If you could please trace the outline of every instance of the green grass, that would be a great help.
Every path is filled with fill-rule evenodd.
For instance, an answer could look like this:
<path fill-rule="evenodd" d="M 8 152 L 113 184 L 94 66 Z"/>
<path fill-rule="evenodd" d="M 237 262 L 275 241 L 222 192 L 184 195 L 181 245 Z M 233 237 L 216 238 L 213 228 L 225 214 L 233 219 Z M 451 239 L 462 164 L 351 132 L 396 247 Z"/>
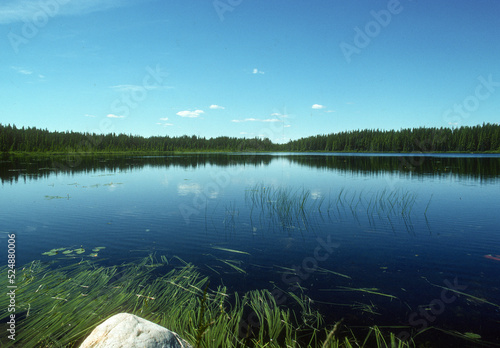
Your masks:
<path fill-rule="evenodd" d="M 286 294 L 296 303 L 297 311 L 279 305 L 269 290 L 253 290 L 241 295 L 237 293 L 228 294 L 225 287 L 210 288 L 208 278 L 201 275 L 194 265 L 173 258 L 169 260 L 162 255 L 159 262 L 153 255 L 139 261 L 112 266 L 103 266 L 96 262 L 84 261 L 70 264 L 66 261 L 54 261 L 50 263 L 35 261 L 18 270 L 16 281 L 16 342 L 2 338 L 1 347 L 19 346 L 30 347 L 77 347 L 94 328 L 112 315 L 123 312 L 135 314 L 177 332 L 195 347 L 345 347 L 358 346 L 356 342 L 362 342 L 351 334 L 339 336 L 327 328 L 320 313 L 313 309 L 309 298 L 291 293 Z M 387 342 L 395 340 L 397 344 L 390 347 L 410 347 L 391 336 L 385 336 L 375 327 L 363 341 L 380 343 L 379 347 L 388 347 Z M 1 286 L 6 289 L 7 267 L 1 269 Z M 0 301 L 1 308 L 7 308 L 9 296 L 1 296 Z M 8 313 L 4 310 L 0 316 L 2 323 L 6 321 Z"/>

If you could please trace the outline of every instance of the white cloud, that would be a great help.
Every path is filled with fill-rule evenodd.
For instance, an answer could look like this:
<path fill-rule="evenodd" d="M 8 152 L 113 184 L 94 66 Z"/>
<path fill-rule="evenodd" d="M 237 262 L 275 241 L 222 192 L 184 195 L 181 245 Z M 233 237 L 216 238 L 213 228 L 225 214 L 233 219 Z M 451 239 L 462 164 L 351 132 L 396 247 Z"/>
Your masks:
<path fill-rule="evenodd" d="M 209 108 L 212 109 L 225 109 L 225 107 L 214 104 L 212 106 L 211 104 Z"/>
<path fill-rule="evenodd" d="M 190 118 L 195 118 L 199 117 L 202 114 L 204 114 L 204 111 L 202 110 L 189 111 L 185 110 L 187 111 L 181 111 L 176 113 L 178 116 Z"/>
<path fill-rule="evenodd" d="M 290 116 L 286 114 L 282 114 L 278 112 L 275 112 L 270 115 L 271 116 L 272 116 L 280 118 L 280 119 L 287 118 Z"/>
<path fill-rule="evenodd" d="M 265 72 L 261 71 L 256 68 L 254 68 L 252 72 L 252 74 L 265 74 Z"/>
<path fill-rule="evenodd" d="M 324 109 L 325 107 L 325 106 L 318 104 L 314 104 L 313 106 L 312 104 L 312 109 Z"/>
<path fill-rule="evenodd" d="M 326 113 L 333 113 L 337 111 L 334 110 L 327 110 Z"/>
<path fill-rule="evenodd" d="M 290 125 L 284 125 L 284 128 L 288 128 L 292 126 Z"/>
<path fill-rule="evenodd" d="M 235 119 L 231 121 L 237 123 L 244 122 L 249 122 L 258 121 L 257 119 L 253 118 L 247 118 L 243 120 L 237 120 Z"/>
<path fill-rule="evenodd" d="M 20 67 L 14 66 L 10 67 L 17 72 L 24 75 L 29 75 L 33 74 L 33 72 L 27 69 Z"/>
<path fill-rule="evenodd" d="M 160 118 L 161 121 L 167 121 L 168 119 L 168 117 L 163 117 L 165 118 Z"/>
<path fill-rule="evenodd" d="M 121 119 L 126 117 L 127 116 L 120 115 L 108 114 L 107 117 L 110 118 L 114 118 Z"/>
<path fill-rule="evenodd" d="M 277 119 L 261 119 L 251 118 L 247 118 L 242 120 L 239 120 L 235 119 L 231 121 L 237 123 L 246 122 L 282 122 L 281 120 Z"/>
<path fill-rule="evenodd" d="M 88 114 L 86 114 L 83 116 L 93 118 L 97 116 L 89 114 Z"/>

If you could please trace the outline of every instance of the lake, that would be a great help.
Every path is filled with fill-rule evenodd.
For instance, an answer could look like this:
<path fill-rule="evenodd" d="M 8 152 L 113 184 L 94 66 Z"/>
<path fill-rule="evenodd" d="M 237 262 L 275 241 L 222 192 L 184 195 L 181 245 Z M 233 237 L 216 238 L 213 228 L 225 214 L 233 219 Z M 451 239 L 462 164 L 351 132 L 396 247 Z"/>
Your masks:
<path fill-rule="evenodd" d="M 153 254 L 192 263 L 211 280 L 211 285 L 224 284 L 232 292 L 265 289 L 281 291 L 280 304 L 292 306 L 293 301 L 287 293 L 306 296 L 330 325 L 343 318 L 343 325 L 354 328 L 373 325 L 388 326 L 400 337 L 408 338 L 432 326 L 440 329 L 425 331 L 426 340 L 445 341 L 456 338 L 454 332 L 479 334 L 484 342 L 500 342 L 498 327 L 500 320 L 500 217 L 500 155 L 447 155 L 291 153 L 241 154 L 222 153 L 161 156 L 73 156 L 4 158 L 0 164 L 0 238 L 2 248 L 7 248 L 7 233 L 16 233 L 16 258 L 18 266 L 34 260 L 50 261 L 54 258 L 80 258 L 89 256 L 41 255 L 54 248 L 105 248 L 95 253 L 95 260 L 104 264 L 117 264 Z"/>

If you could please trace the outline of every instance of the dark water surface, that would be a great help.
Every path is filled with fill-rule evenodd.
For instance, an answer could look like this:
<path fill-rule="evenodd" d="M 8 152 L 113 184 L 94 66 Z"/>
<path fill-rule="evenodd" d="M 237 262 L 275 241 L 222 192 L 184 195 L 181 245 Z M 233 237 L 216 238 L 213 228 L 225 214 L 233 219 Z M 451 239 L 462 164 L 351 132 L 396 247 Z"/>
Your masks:
<path fill-rule="evenodd" d="M 64 247 L 89 249 L 104 245 L 96 259 L 110 265 L 154 254 L 171 259 L 175 256 L 197 265 L 202 273 L 210 277 L 213 285 L 222 283 L 234 291 L 257 289 L 277 289 L 308 296 L 331 324 L 343 318 L 346 325 L 354 327 L 369 325 L 406 326 L 391 330 L 403 337 L 433 325 L 444 330 L 479 334 L 487 342 L 500 342 L 500 255 L 500 230 L 500 156 L 460 155 L 406 156 L 400 155 L 292 154 L 192 154 L 179 156 L 143 157 L 124 156 L 102 157 L 5 158 L 0 164 L 0 242 L 6 250 L 7 232 L 17 234 L 17 263 L 23 264 L 36 259 L 49 260 L 54 257 L 40 255 L 50 249 Z M 284 306 L 294 301 L 284 294 L 280 299 Z"/>

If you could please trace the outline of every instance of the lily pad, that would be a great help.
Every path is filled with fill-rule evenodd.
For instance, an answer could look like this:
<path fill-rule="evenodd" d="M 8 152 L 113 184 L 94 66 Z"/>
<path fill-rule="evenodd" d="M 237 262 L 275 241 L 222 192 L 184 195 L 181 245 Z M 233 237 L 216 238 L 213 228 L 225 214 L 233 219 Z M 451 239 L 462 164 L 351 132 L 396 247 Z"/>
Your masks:
<path fill-rule="evenodd" d="M 107 248 L 105 247 L 95 247 L 97 248 L 93 248 L 92 251 L 97 252 L 99 252 L 101 250 Z"/>
<path fill-rule="evenodd" d="M 464 335 L 465 337 L 473 339 L 481 339 L 481 335 L 475 333 L 469 332 L 465 332 Z"/>
<path fill-rule="evenodd" d="M 53 249 L 50 251 L 56 252 L 65 250 L 68 248 L 59 248 L 55 249 Z"/>
<path fill-rule="evenodd" d="M 96 253 L 92 253 L 88 255 L 91 257 L 96 257 L 99 255 Z"/>
<path fill-rule="evenodd" d="M 77 254 L 81 254 L 85 252 L 85 249 L 81 248 L 77 249 L 76 249 L 73 251 Z"/>
<path fill-rule="evenodd" d="M 54 248 L 49 251 L 42 253 L 42 255 L 49 256 L 53 256 L 59 254 L 60 251 L 66 250 L 66 248 Z"/>
<path fill-rule="evenodd" d="M 63 254 L 69 254 L 73 253 L 73 250 L 67 250 L 63 251 Z"/>
<path fill-rule="evenodd" d="M 58 199 L 63 199 L 68 197 L 55 196 L 45 195 L 45 197 L 47 200 Z"/>

